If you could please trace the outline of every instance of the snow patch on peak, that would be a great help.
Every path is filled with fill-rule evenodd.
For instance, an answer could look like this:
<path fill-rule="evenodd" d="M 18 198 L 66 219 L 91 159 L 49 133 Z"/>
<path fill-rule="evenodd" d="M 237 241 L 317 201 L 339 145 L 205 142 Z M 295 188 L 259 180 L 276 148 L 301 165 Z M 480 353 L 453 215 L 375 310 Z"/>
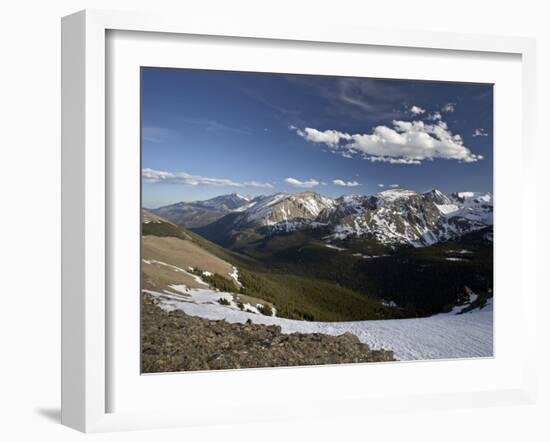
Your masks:
<path fill-rule="evenodd" d="M 391 189 L 383 191 L 377 194 L 385 200 L 391 202 L 395 201 L 395 200 L 403 198 L 408 198 L 419 194 L 415 191 L 405 189 L 401 189 Z"/>
<path fill-rule="evenodd" d="M 239 194 L 240 193 L 235 193 L 234 196 L 245 201 L 249 201 L 253 198 L 252 197 Z"/>

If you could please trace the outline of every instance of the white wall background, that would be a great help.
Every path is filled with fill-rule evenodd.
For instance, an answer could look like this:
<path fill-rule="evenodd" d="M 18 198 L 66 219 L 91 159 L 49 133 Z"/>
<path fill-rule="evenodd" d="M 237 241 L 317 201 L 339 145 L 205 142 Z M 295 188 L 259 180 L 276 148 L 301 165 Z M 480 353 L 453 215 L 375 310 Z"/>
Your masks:
<path fill-rule="evenodd" d="M 548 116 L 550 65 L 550 30 L 545 2 L 526 0 L 515 2 L 417 0 L 308 2 L 295 0 L 259 1 L 232 0 L 224 1 L 205 0 L 193 2 L 158 0 L 51 0 L 11 0 L 0 5 L 0 208 L 0 438 L 7 441 L 32 440 L 82 441 L 86 436 L 59 426 L 60 283 L 60 17 L 84 8 L 105 8 L 127 10 L 167 10 L 174 14 L 213 14 L 228 17 L 245 15 L 251 20 L 283 21 L 360 24 L 375 27 L 536 36 L 538 40 L 538 100 L 539 151 L 538 196 L 541 221 L 549 215 L 546 203 L 550 202 L 545 161 L 550 160 L 547 141 L 543 137 Z M 550 311 L 548 284 L 542 280 L 542 250 L 548 250 L 550 245 L 540 222 L 539 266 L 541 302 L 532 311 L 540 317 L 540 397 L 537 405 L 531 406 L 375 416 L 362 421 L 348 419 L 192 429 L 94 435 L 94 440 L 108 441 L 191 440 L 257 441 L 294 440 L 443 440 L 448 441 L 481 440 L 549 440 L 550 391 L 549 328 L 545 313 Z"/>

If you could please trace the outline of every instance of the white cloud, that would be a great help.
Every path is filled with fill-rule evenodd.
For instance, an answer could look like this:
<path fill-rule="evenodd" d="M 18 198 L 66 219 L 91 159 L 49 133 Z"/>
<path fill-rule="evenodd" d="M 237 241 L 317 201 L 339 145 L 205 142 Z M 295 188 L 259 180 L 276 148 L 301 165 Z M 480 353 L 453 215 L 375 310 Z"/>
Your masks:
<path fill-rule="evenodd" d="M 412 159 L 400 158 L 396 158 L 380 156 L 379 157 L 375 156 L 370 156 L 372 157 L 365 157 L 363 158 L 371 162 L 384 162 L 392 164 L 399 164 L 418 165 L 422 163 L 420 160 Z"/>
<path fill-rule="evenodd" d="M 411 113 L 415 115 L 419 115 L 424 113 L 426 112 L 425 109 L 422 108 L 418 106 L 414 105 L 409 109 Z"/>
<path fill-rule="evenodd" d="M 428 115 L 427 119 L 436 121 L 438 120 L 442 120 L 442 116 L 440 112 L 435 112 L 432 114 Z"/>
<path fill-rule="evenodd" d="M 387 187 L 396 188 L 400 187 L 399 186 L 398 184 L 391 184 Z"/>
<path fill-rule="evenodd" d="M 299 136 L 313 143 L 326 145 L 331 152 L 339 154 L 347 158 L 358 157 L 373 162 L 385 162 L 395 164 L 421 164 L 424 160 L 443 159 L 470 162 L 481 160 L 483 156 L 474 154 L 464 144 L 461 136 L 451 132 L 445 122 L 439 121 L 429 124 L 422 121 L 397 121 L 393 120 L 393 127 L 378 126 L 373 129 L 372 133 L 360 134 L 351 134 L 334 130 L 320 131 L 314 128 L 294 129 Z"/>
<path fill-rule="evenodd" d="M 242 183 L 244 185 L 241 187 L 246 187 L 265 188 L 273 188 L 273 185 L 270 183 L 264 183 L 253 180 L 249 181 L 246 181 Z"/>
<path fill-rule="evenodd" d="M 341 139 L 348 140 L 352 139 L 350 135 L 333 130 L 320 131 L 316 129 L 312 128 L 306 128 L 303 130 L 294 128 L 298 135 L 310 141 L 317 143 L 323 143 L 328 145 L 332 147 L 338 145 Z"/>
<path fill-rule="evenodd" d="M 356 187 L 362 185 L 356 181 L 347 181 L 339 179 L 336 179 L 332 181 L 334 185 L 345 187 Z"/>
<path fill-rule="evenodd" d="M 382 188 L 386 186 L 383 184 L 378 184 L 378 187 Z"/>
<path fill-rule="evenodd" d="M 198 186 L 215 186 L 238 187 L 246 187 L 269 188 L 274 187 L 269 183 L 265 183 L 254 181 L 247 181 L 241 182 L 223 178 L 215 178 L 193 175 L 183 172 L 169 172 L 156 170 L 148 168 L 144 168 L 142 171 L 142 177 L 146 182 L 153 183 L 164 183 L 185 185 Z"/>
<path fill-rule="evenodd" d="M 473 137 L 484 136 L 482 137 L 488 136 L 488 134 L 486 130 L 482 128 L 476 128 L 473 133 L 472 135 Z"/>
<path fill-rule="evenodd" d="M 321 183 L 320 182 L 312 178 L 308 180 L 304 181 L 299 180 L 291 177 L 287 177 L 284 181 L 289 184 L 295 187 L 308 188 L 312 188 L 317 186 Z"/>
<path fill-rule="evenodd" d="M 454 112 L 456 107 L 456 103 L 450 102 L 449 102 L 442 107 L 441 111 L 450 113 Z"/>

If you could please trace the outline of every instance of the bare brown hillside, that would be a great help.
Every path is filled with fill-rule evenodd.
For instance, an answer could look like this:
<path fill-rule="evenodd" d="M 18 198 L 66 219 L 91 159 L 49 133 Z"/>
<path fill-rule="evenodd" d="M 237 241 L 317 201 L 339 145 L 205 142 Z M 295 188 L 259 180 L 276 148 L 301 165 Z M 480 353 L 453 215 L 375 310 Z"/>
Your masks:
<path fill-rule="evenodd" d="M 184 284 L 190 288 L 204 288 L 192 274 L 188 273 L 191 268 L 218 274 L 224 277 L 229 281 L 234 281 L 229 275 L 233 272 L 233 266 L 205 250 L 189 240 L 185 240 L 173 237 L 162 237 L 151 235 L 142 237 L 142 271 L 144 279 L 144 288 L 157 289 L 163 289 L 172 284 Z"/>

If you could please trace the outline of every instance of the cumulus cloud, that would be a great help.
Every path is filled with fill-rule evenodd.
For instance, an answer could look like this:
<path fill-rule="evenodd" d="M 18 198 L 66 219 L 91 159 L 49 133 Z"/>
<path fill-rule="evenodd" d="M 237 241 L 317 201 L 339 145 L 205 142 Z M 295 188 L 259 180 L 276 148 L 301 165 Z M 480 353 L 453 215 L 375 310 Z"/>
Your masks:
<path fill-rule="evenodd" d="M 334 185 L 345 187 L 356 187 L 362 185 L 356 181 L 347 181 L 339 179 L 336 179 L 332 181 Z"/>
<path fill-rule="evenodd" d="M 161 171 L 148 168 L 144 168 L 142 171 L 142 177 L 146 182 L 153 183 L 164 183 L 185 185 L 198 186 L 215 186 L 238 187 L 272 188 L 273 186 L 269 183 L 264 183 L 256 181 L 246 181 L 242 182 L 224 178 L 215 178 L 189 174 L 184 172 L 173 172 Z"/>
<path fill-rule="evenodd" d="M 418 106 L 414 105 L 409 109 L 411 113 L 415 115 L 419 115 L 424 113 L 426 112 L 425 109 L 422 108 Z"/>
<path fill-rule="evenodd" d="M 321 131 L 314 128 L 293 129 L 299 136 L 310 142 L 326 146 L 329 151 L 339 154 L 347 158 L 359 157 L 372 162 L 385 162 L 395 164 L 421 164 L 424 160 L 443 159 L 467 162 L 473 162 L 481 160 L 483 156 L 472 153 L 469 148 L 465 146 L 460 135 L 452 133 L 445 122 L 438 121 L 431 124 L 420 121 L 407 122 L 394 120 L 393 127 L 383 126 L 376 126 L 371 133 L 359 134 L 351 134 L 334 130 Z"/>
<path fill-rule="evenodd" d="M 312 178 L 308 180 L 302 181 L 295 178 L 289 177 L 284 180 L 286 183 L 291 185 L 295 187 L 306 188 L 312 188 L 317 186 L 321 183 L 320 182 Z"/>
<path fill-rule="evenodd" d="M 340 141 L 344 139 L 349 140 L 351 139 L 351 136 L 347 134 L 333 130 L 320 131 L 316 129 L 307 127 L 303 130 L 290 126 L 291 129 L 296 130 L 297 134 L 302 137 L 312 142 L 318 143 L 322 143 L 326 144 L 330 147 L 334 147 L 338 145 Z"/>
<path fill-rule="evenodd" d="M 378 184 L 378 187 L 382 188 L 386 186 L 383 184 Z"/>
<path fill-rule="evenodd" d="M 482 128 L 476 128 L 471 136 L 476 137 L 482 136 L 483 137 L 488 136 L 488 134 L 486 130 Z"/>
<path fill-rule="evenodd" d="M 444 112 L 451 113 L 455 111 L 456 103 L 449 102 L 442 107 L 441 111 Z"/>

